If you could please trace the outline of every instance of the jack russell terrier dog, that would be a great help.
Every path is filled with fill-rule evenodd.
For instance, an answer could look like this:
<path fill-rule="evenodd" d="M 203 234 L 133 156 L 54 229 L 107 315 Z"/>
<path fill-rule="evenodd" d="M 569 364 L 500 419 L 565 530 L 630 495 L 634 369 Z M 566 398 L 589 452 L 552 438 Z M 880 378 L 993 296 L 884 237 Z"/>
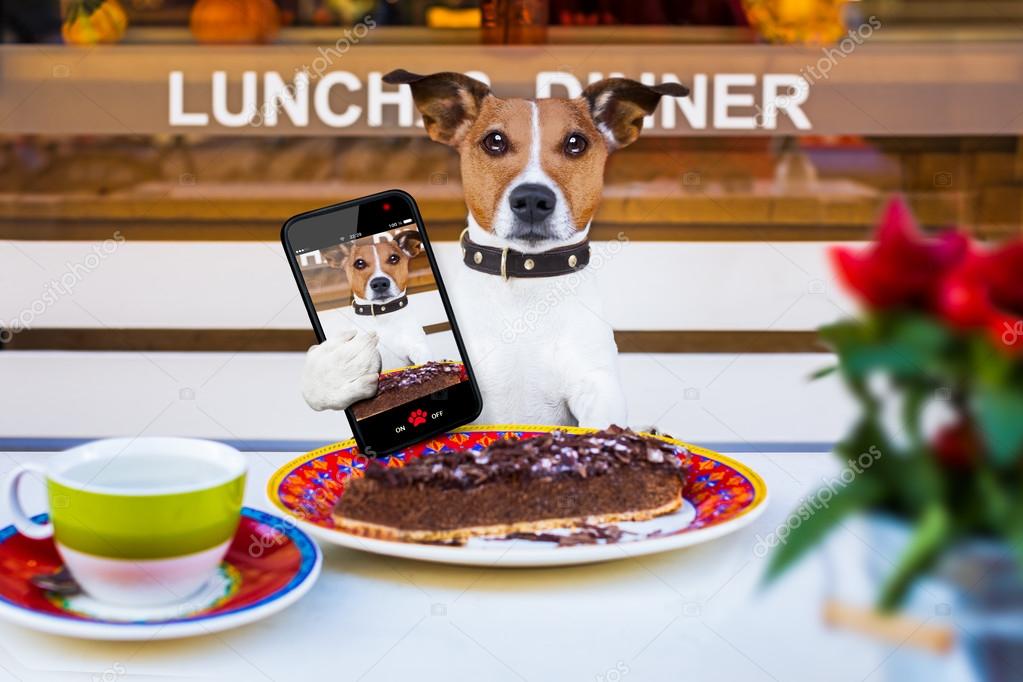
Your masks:
<path fill-rule="evenodd" d="M 646 116 L 652 114 L 662 96 L 685 97 L 689 90 L 678 82 L 651 86 L 616 77 L 594 82 L 576 99 L 500 99 L 482 82 L 454 72 L 421 76 L 397 69 L 384 77 L 386 83 L 409 85 L 430 139 L 453 147 L 460 153 L 462 178 L 469 215 L 461 240 L 462 266 L 444 274 L 451 301 L 484 401 L 479 422 L 600 426 L 628 423 L 613 331 L 602 316 L 602 301 L 591 279 L 580 273 L 569 288 L 559 278 L 580 272 L 589 262 L 588 231 L 601 194 L 607 154 L 637 140 Z M 377 341 L 370 335 L 353 335 L 332 339 L 309 349 L 303 376 L 303 395 L 313 409 L 344 409 L 356 401 L 376 394 Z"/>
<path fill-rule="evenodd" d="M 357 243 L 333 248 L 322 253 L 329 267 L 344 271 L 352 293 L 351 314 L 356 316 L 346 324 L 375 335 L 383 369 L 392 369 L 428 362 L 432 357 L 421 321 L 409 311 L 410 300 L 407 295 L 410 261 L 422 252 L 422 242 L 418 232 L 410 230 L 396 234 L 393 240 Z M 327 333 L 328 337 L 336 337 L 336 333 Z"/>

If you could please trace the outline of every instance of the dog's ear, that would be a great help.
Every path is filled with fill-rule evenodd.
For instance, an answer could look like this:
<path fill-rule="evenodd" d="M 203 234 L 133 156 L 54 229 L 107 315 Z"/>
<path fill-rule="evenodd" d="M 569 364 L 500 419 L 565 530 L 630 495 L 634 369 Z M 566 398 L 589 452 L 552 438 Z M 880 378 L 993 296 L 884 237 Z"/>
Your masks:
<path fill-rule="evenodd" d="M 424 124 L 429 137 L 435 141 L 457 147 L 479 114 L 483 99 L 490 94 L 490 89 L 484 83 L 459 73 L 443 72 L 423 76 L 399 69 L 384 75 L 383 81 L 390 84 L 406 84 L 410 86 L 416 107 L 422 115 Z"/>
<path fill-rule="evenodd" d="M 321 256 L 328 267 L 336 269 L 344 269 L 345 264 L 350 251 L 348 247 L 344 245 L 339 245 L 326 248 L 321 250 Z"/>
<path fill-rule="evenodd" d="M 422 251 L 422 238 L 419 232 L 411 230 L 398 234 L 395 238 L 395 243 L 401 251 L 411 258 L 419 255 Z"/>
<path fill-rule="evenodd" d="M 611 150 L 619 149 L 632 143 L 638 138 L 642 129 L 644 117 L 653 113 L 662 96 L 683 97 L 689 94 L 689 89 L 684 85 L 670 82 L 649 86 L 630 79 L 618 78 L 611 78 L 595 82 L 584 90 L 582 96 L 589 108 L 590 113 L 597 127 L 605 137 Z"/>

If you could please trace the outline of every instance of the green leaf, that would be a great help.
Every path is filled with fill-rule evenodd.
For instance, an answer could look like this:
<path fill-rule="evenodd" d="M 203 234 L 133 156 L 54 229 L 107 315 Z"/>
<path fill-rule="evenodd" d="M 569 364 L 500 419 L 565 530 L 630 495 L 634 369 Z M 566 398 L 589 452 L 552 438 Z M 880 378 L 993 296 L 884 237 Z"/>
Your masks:
<path fill-rule="evenodd" d="M 1015 492 L 1011 484 L 989 467 L 980 467 L 973 474 L 973 487 L 969 490 L 970 496 L 966 499 L 972 503 L 969 511 L 975 514 L 977 529 L 982 530 L 995 530 L 1006 535 L 1011 533 L 1014 512 L 1012 500 Z"/>
<path fill-rule="evenodd" d="M 900 315 L 876 320 L 877 327 L 876 340 L 863 344 L 850 344 L 844 349 L 842 360 L 849 372 L 855 375 L 864 375 L 877 371 L 887 372 L 897 376 L 914 376 L 938 371 L 942 363 L 941 357 L 951 338 L 948 330 L 934 320 L 921 316 Z"/>
<path fill-rule="evenodd" d="M 935 394 L 932 388 L 917 384 L 904 386 L 905 399 L 902 408 L 902 425 L 912 442 L 913 448 L 918 449 L 923 448 L 924 438 L 922 431 L 922 412 L 928 401 Z"/>
<path fill-rule="evenodd" d="M 976 420 L 996 466 L 1003 467 L 1017 461 L 1023 451 L 1023 392 L 1003 385 L 979 384 L 976 388 L 973 403 Z"/>
<path fill-rule="evenodd" d="M 923 348 L 938 349 L 949 341 L 951 334 L 945 323 L 938 319 L 929 315 L 899 315 L 894 318 L 894 327 L 896 331 L 896 336 L 908 343 Z"/>
<path fill-rule="evenodd" d="M 866 475 L 861 475 L 845 486 L 835 491 L 827 504 L 819 509 L 814 509 L 806 501 L 797 508 L 780 528 L 794 525 L 788 536 L 773 553 L 765 575 L 765 582 L 771 582 L 793 565 L 810 549 L 824 538 L 840 521 L 852 513 L 869 507 L 880 499 L 882 488 Z M 789 524 L 789 519 L 799 518 L 799 525 Z M 816 493 L 811 499 L 820 499 Z"/>
<path fill-rule="evenodd" d="M 883 470 L 888 476 L 885 482 L 889 493 L 895 502 L 901 514 L 911 518 L 918 518 L 935 500 L 945 500 L 947 496 L 947 478 L 940 465 L 928 450 L 910 450 L 900 455 L 883 461 L 888 466 Z"/>
<path fill-rule="evenodd" d="M 823 326 L 818 331 L 821 340 L 833 348 L 837 348 L 853 344 L 870 342 L 871 326 L 867 323 L 858 319 L 850 319 Z"/>
<path fill-rule="evenodd" d="M 925 511 L 914 533 L 909 547 L 884 585 L 878 604 L 880 611 L 892 611 L 901 604 L 913 583 L 932 566 L 945 547 L 951 535 L 952 526 L 949 515 L 940 501 L 934 501 Z"/>
<path fill-rule="evenodd" d="M 834 373 L 838 370 L 838 366 L 829 366 L 817 370 L 810 375 L 810 380 L 817 380 L 825 377 L 830 375 Z"/>
<path fill-rule="evenodd" d="M 1023 577 L 1023 497 L 1016 499 L 1014 507 L 1006 519 L 1006 541 L 1009 545 L 1015 557 L 1019 572 Z"/>
<path fill-rule="evenodd" d="M 1020 364 L 1016 359 L 1007 354 L 999 352 L 992 352 L 990 338 L 978 334 L 973 337 L 969 346 L 970 360 L 970 369 L 976 383 L 988 385 L 1020 385 L 1019 382 L 1023 377 L 1019 376 Z"/>

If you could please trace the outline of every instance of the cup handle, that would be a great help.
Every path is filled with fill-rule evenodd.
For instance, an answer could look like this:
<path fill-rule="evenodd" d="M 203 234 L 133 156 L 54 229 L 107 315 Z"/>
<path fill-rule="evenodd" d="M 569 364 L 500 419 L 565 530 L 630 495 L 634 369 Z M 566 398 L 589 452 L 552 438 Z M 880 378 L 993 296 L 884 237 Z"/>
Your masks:
<path fill-rule="evenodd" d="M 8 508 L 13 518 L 14 524 L 18 531 L 27 537 L 34 539 L 45 539 L 53 536 L 53 528 L 51 522 L 39 523 L 35 522 L 26 514 L 21 506 L 18 493 L 21 479 L 27 474 L 32 473 L 37 474 L 45 479 L 46 474 L 43 468 L 34 464 L 21 464 L 8 475 L 5 483 L 6 495 Z"/>

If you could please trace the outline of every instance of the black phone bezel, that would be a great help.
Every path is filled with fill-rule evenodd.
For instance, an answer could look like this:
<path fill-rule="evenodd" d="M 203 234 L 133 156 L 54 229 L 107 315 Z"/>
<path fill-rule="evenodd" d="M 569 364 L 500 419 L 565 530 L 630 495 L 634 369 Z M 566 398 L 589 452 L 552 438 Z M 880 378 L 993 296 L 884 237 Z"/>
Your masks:
<path fill-rule="evenodd" d="M 400 189 L 391 189 L 378 193 L 301 213 L 289 218 L 281 227 L 281 242 L 318 342 L 322 343 L 326 339 L 289 238 L 289 231 L 298 223 L 306 219 L 383 200 L 388 197 L 400 199 L 407 202 L 413 213 L 447 318 L 468 377 L 475 403 L 465 415 L 415 434 L 410 434 L 409 439 L 391 447 L 377 450 L 365 442 L 350 408 L 344 411 L 360 452 L 369 456 L 383 456 L 402 450 L 431 437 L 477 420 L 482 410 L 482 397 L 452 309 L 418 205 L 409 193 Z"/>

